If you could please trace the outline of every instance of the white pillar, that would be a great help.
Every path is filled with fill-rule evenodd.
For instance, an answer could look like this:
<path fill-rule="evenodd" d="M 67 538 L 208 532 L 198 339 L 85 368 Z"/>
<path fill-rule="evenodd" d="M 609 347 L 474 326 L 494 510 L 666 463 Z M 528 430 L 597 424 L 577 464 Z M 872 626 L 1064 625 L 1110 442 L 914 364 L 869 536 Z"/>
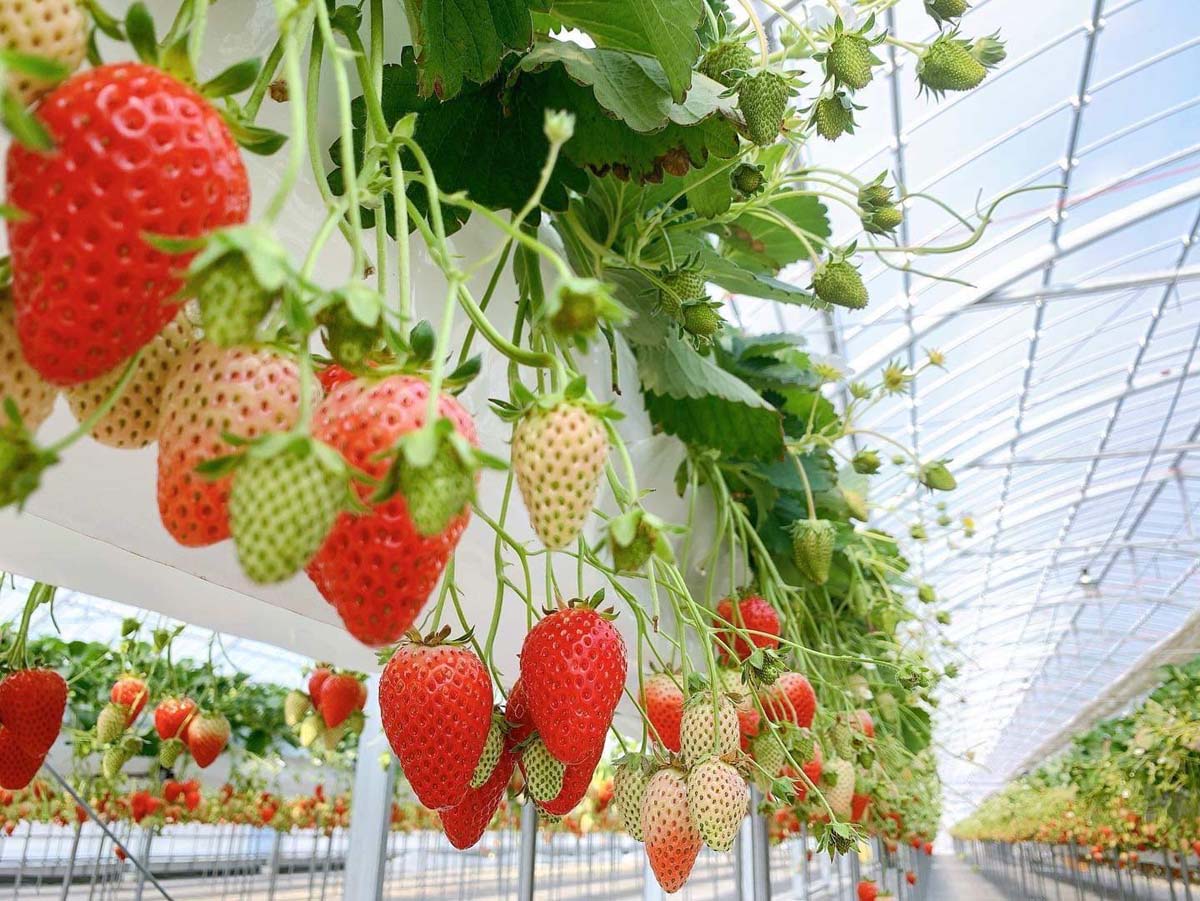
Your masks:
<path fill-rule="evenodd" d="M 375 901 L 380 897 L 386 861 L 395 773 L 395 765 L 384 767 L 380 765 L 380 755 L 389 749 L 386 737 L 383 733 L 377 700 L 379 675 L 370 675 L 367 682 L 368 698 L 366 722 L 359 743 L 355 772 L 349 841 L 346 859 L 344 901 Z"/>
<path fill-rule="evenodd" d="M 535 881 L 536 848 L 538 832 L 538 813 L 534 803 L 527 800 L 522 807 L 519 853 L 518 888 L 518 901 L 533 901 Z"/>

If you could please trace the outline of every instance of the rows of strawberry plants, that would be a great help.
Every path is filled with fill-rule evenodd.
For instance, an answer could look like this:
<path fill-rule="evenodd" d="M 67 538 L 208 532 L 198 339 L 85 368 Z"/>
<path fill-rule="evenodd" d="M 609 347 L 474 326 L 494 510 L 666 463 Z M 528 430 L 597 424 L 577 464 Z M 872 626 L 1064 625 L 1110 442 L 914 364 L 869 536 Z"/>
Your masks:
<path fill-rule="evenodd" d="M 867 306 L 864 260 L 920 276 L 917 260 L 970 248 L 985 233 L 999 202 L 958 218 L 966 237 L 936 247 L 900 240 L 907 208 L 931 200 L 884 175 L 871 179 L 802 163 L 804 144 L 852 133 L 861 95 L 885 65 L 877 50 L 914 57 L 915 87 L 933 97 L 977 87 L 1005 55 L 1001 41 L 960 32 L 966 0 L 924 0 L 935 39 L 922 44 L 888 32 L 882 14 L 906 0 L 856 0 L 804 21 L 768 1 L 787 27 L 770 37 L 751 4 L 739 0 L 742 27 L 722 0 L 585 0 L 508 0 L 462 13 L 445 0 L 403 3 L 411 44 L 389 57 L 385 4 L 274 0 L 275 43 L 269 55 L 203 78 L 209 0 L 182 0 L 165 34 L 139 1 L 118 21 L 100 5 L 38 4 L 57 39 L 21 43 L 24 29 L 0 29 L 6 93 L 8 259 L 0 308 L 0 505 L 24 505 L 72 444 L 90 439 L 121 449 L 157 445 L 157 503 L 163 529 L 187 548 L 231 542 L 246 577 L 264 585 L 305 575 L 357 640 L 385 650 L 379 714 L 408 783 L 459 847 L 478 841 L 516 772 L 545 819 L 567 816 L 584 796 L 609 742 L 622 746 L 614 800 L 668 891 L 684 884 L 702 845 L 728 851 L 757 786 L 777 823 L 809 822 L 822 847 L 846 853 L 867 830 L 921 843 L 934 833 L 939 795 L 929 733 L 937 683 L 955 670 L 938 662 L 946 614 L 893 535 L 872 526 L 871 478 L 886 469 L 907 473 L 916 491 L 952 491 L 951 469 L 861 425 L 875 404 L 906 394 L 923 371 L 946 363 L 940 351 L 858 381 L 795 334 L 743 334 L 721 316 L 732 294 L 829 311 Z M 0 742 L 21 766 L 0 782 L 11 789 L 28 784 L 55 735 L 68 694 L 60 676 L 27 664 L 20 628 L 0 691 Z M 653 426 L 687 451 L 673 485 L 689 510 L 686 523 L 666 522 L 633 461 L 615 402 L 633 392 Z M 161 701 L 160 763 L 186 752 L 200 767 L 221 751 L 233 728 L 212 695 Z M 96 717 L 94 740 L 113 774 L 144 744 L 130 729 L 153 686 L 122 678 Z M 495 597 L 462 597 L 453 554 L 472 516 L 495 534 Z M 286 702 L 296 741 L 337 746 L 343 736 L 311 690 Z M 253 223 L 243 150 L 282 156 L 262 215 Z M 494 650 L 503 607 L 522 607 L 528 628 L 515 675 Z M 306 167 L 326 210 L 319 224 L 282 217 Z M 467 408 L 464 390 L 486 363 L 508 377 L 491 410 Z M 480 446 L 479 418 L 495 415 L 512 427 L 506 459 Z M 45 444 L 36 434 L 62 393 L 79 424 Z M 322 250 L 344 238 L 351 265 L 342 282 L 323 285 Z M 493 246 L 465 259 L 451 237 L 471 219 Z M 485 510 L 476 491 L 483 478 L 504 483 L 500 509 Z M 258 122 L 267 98 L 287 111 L 286 134 Z M 440 284 L 417 283 L 412 242 L 439 273 Z M 921 514 L 904 541 L 945 540 Z M 830 207 L 851 212 L 854 226 L 835 243 Z M 780 279 L 782 269 L 809 264 L 807 288 Z M 332 121 L 339 137 L 326 157 L 314 138 Z M 35 719 L 22 706 L 36 678 L 43 703 Z M 502 313 L 498 285 L 508 273 L 517 299 Z M 937 528 L 959 529 L 939 505 Z M 339 706 L 362 697 L 349 685 Z M 103 63 L 102 52 L 138 61 Z"/>
<path fill-rule="evenodd" d="M 954 827 L 953 834 L 960 839 L 1010 843 L 1033 842 L 1074 846 L 1080 854 L 1099 864 L 1125 866 L 1160 862 L 1165 851 L 1172 867 L 1187 866 L 1178 855 L 1200 855 L 1200 661 L 1200 657 L 1185 666 L 1166 666 L 1160 685 L 1129 714 L 1102 721 L 1074 739 L 1067 751 L 990 797 L 968 818 Z"/>

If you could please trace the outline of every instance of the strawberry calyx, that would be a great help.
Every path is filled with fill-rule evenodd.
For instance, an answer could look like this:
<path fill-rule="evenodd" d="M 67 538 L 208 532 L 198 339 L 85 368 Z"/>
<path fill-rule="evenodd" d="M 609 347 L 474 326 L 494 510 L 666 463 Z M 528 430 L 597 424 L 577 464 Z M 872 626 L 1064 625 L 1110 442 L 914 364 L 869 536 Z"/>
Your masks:
<path fill-rule="evenodd" d="M 614 408 L 612 404 L 598 402 L 588 396 L 586 376 L 577 375 L 568 382 L 562 390 L 536 395 L 522 383 L 517 381 L 512 384 L 512 402 L 492 398 L 491 402 L 493 409 L 500 418 L 509 422 L 515 422 L 536 411 L 551 411 L 563 403 L 584 409 L 598 418 L 613 421 L 623 418 L 624 414 Z"/>
<path fill-rule="evenodd" d="M 559 612 L 574 609 L 588 609 L 595 612 L 604 619 L 611 622 L 617 618 L 617 614 L 614 608 L 610 606 L 602 610 L 598 608 L 605 598 L 605 589 L 601 588 L 588 598 L 572 598 L 565 601 L 560 596 L 555 599 L 554 606 L 547 606 L 543 608 L 543 614 L 549 616 Z"/>

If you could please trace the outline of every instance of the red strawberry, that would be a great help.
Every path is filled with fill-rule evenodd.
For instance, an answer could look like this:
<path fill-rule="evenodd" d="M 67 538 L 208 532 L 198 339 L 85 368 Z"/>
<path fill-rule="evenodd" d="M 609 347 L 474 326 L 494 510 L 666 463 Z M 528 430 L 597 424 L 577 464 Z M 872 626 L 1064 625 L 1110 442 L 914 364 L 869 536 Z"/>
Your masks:
<path fill-rule="evenodd" d="M 933 846 L 932 842 L 925 842 L 923 846 L 923 851 L 927 856 L 931 856 L 933 852 Z"/>
<path fill-rule="evenodd" d="M 583 601 L 572 601 L 571 605 L 547 615 L 526 636 L 520 656 L 521 679 L 535 726 L 551 754 L 566 765 L 581 763 L 602 746 L 626 680 L 626 655 L 624 642 L 608 616 L 601 614 Z"/>
<path fill-rule="evenodd" d="M 189 720 L 195 713 L 197 708 L 195 702 L 187 698 L 164 698 L 156 707 L 154 713 L 154 722 L 157 733 L 161 739 L 179 738 Z"/>
<path fill-rule="evenodd" d="M 145 234 L 195 237 L 223 226 L 245 222 L 249 209 L 249 182 L 236 145 L 220 114 L 192 88 L 152 66 L 125 63 L 89 69 L 71 78 L 45 97 L 35 113 L 56 141 L 55 151 L 43 155 L 12 142 L 7 161 L 8 201 L 26 214 L 8 225 L 18 332 L 26 358 L 49 381 L 62 385 L 78 384 L 113 369 L 157 335 L 180 308 L 173 298 L 190 257 L 166 254 L 145 243 Z"/>
<path fill-rule="evenodd" d="M 868 808 L 871 802 L 870 796 L 855 793 L 852 795 L 851 804 L 851 815 L 850 819 L 852 823 L 860 823 L 865 817 Z"/>
<path fill-rule="evenodd" d="M 168 803 L 173 804 L 187 791 L 184 784 L 174 780 L 165 780 L 163 783 L 163 794 L 164 798 Z"/>
<path fill-rule="evenodd" d="M 875 901 L 878 894 L 878 887 L 874 881 L 864 880 L 857 883 L 857 896 L 860 901 Z"/>
<path fill-rule="evenodd" d="M 647 786 L 642 804 L 641 820 L 646 852 L 659 885 L 669 894 L 678 891 L 688 879 L 702 845 L 702 838 L 692 820 L 687 803 L 686 779 L 682 771 L 675 768 L 667 768 L 655 773 Z"/>
<path fill-rule="evenodd" d="M 32 757 L 24 752 L 14 731 L 0 726 L 0 787 L 13 790 L 25 788 L 33 779 L 41 766 L 42 758 Z"/>
<path fill-rule="evenodd" d="M 535 730 L 523 686 L 519 678 L 514 684 L 510 692 L 505 710 L 505 718 L 509 728 L 505 734 L 506 746 L 511 749 L 524 743 Z"/>
<path fill-rule="evenodd" d="M 789 672 L 783 674 L 763 692 L 761 698 L 764 710 L 768 718 L 776 722 L 790 721 L 802 728 L 811 727 L 816 711 L 816 696 L 810 683 L 801 673 Z"/>
<path fill-rule="evenodd" d="M 120 677 L 113 686 L 110 692 L 110 701 L 127 709 L 126 726 L 131 725 L 143 709 L 148 699 L 148 691 L 145 681 L 138 677 L 127 674 Z"/>
<path fill-rule="evenodd" d="M 47 669 L 26 669 L 11 673 L 0 682 L 0 723 L 6 731 L 11 731 L 14 739 L 26 756 L 40 764 L 52 746 L 60 731 L 67 698 L 67 684 L 58 673 Z"/>
<path fill-rule="evenodd" d="M 185 546 L 205 546 L 230 537 L 227 507 L 232 475 L 212 481 L 194 471 L 198 463 L 234 452 L 222 435 L 227 432 L 249 440 L 266 432 L 285 431 L 294 425 L 299 411 L 300 385 L 296 363 L 273 351 L 242 348 L 225 349 L 200 341 L 184 355 L 164 388 L 159 436 L 157 496 L 161 520 L 174 539 Z"/>
<path fill-rule="evenodd" d="M 564 816 L 572 811 L 586 795 L 597 766 L 603 754 L 603 744 L 601 744 L 589 758 L 578 764 L 567 765 L 564 771 L 562 787 L 558 795 L 551 800 L 539 805 L 542 810 L 553 816 Z"/>
<path fill-rule="evenodd" d="M 915 885 L 917 882 L 917 878 L 916 873 L 910 870 L 905 872 L 905 876 L 906 882 L 910 885 Z"/>
<path fill-rule="evenodd" d="M 477 789 L 469 788 L 464 798 L 454 806 L 440 810 L 439 814 L 445 834 L 455 848 L 465 850 L 478 842 L 492 819 L 504 795 L 514 770 L 516 755 L 506 747 L 488 780 Z"/>
<path fill-rule="evenodd" d="M 308 681 L 308 693 L 313 707 L 319 710 L 321 693 L 324 683 L 332 674 L 330 668 L 319 665 L 311 674 Z"/>
<path fill-rule="evenodd" d="M 200 804 L 202 799 L 198 786 L 193 782 L 185 783 L 186 786 L 184 795 L 185 805 L 189 811 L 195 811 Z"/>
<path fill-rule="evenodd" d="M 780 615 L 766 600 L 757 595 L 749 595 L 737 601 L 736 608 L 731 598 L 723 598 L 717 606 L 718 650 L 722 660 L 728 662 L 731 657 L 726 647 L 732 648 L 737 661 L 745 661 L 757 647 L 774 649 L 779 647 L 781 630 Z M 724 627 L 724 623 L 730 623 L 737 628 L 751 633 L 748 637 L 735 629 Z"/>
<path fill-rule="evenodd" d="M 415 794 L 424 806 L 434 810 L 455 806 L 463 800 L 485 745 L 491 722 L 493 689 L 485 665 L 468 647 L 442 641 L 440 636 L 432 636 L 425 641 L 403 640 L 381 674 L 379 698 L 383 729 Z"/>
<path fill-rule="evenodd" d="M 343 513 L 306 571 L 324 598 L 334 605 L 349 631 L 364 644 L 378 646 L 394 642 L 411 626 L 429 596 L 469 520 L 469 509 L 456 516 L 442 533 L 429 537 L 421 536 L 410 519 L 404 497 L 398 493 L 366 514 Z M 350 464 L 377 478 L 384 476 L 389 464 L 380 454 L 394 447 L 398 439 L 425 424 L 429 384 L 416 376 L 394 375 L 379 379 L 360 378 L 337 385 L 314 412 L 313 436 L 339 450 Z M 477 439 L 472 419 L 456 400 L 446 395 L 439 399 L 438 413 L 452 422 L 459 433 L 475 444 Z M 362 483 L 357 487 L 364 499 L 373 491 L 370 487 Z"/>
<path fill-rule="evenodd" d="M 853 717 L 852 725 L 856 725 L 866 738 L 871 739 L 875 738 L 875 728 L 873 719 L 870 713 L 864 709 L 859 709 L 854 712 Z"/>
<path fill-rule="evenodd" d="M 185 741 L 192 756 L 199 767 L 206 768 L 217 758 L 228 742 L 231 731 L 230 724 L 224 715 L 200 713 L 192 718 L 186 726 Z"/>
<path fill-rule="evenodd" d="M 666 673 L 657 673 L 644 683 L 642 703 L 652 729 L 650 734 L 669 750 L 678 753 L 680 749 L 680 727 L 683 709 L 684 697 L 680 682 L 680 676 Z"/>
<path fill-rule="evenodd" d="M 355 677 L 347 673 L 328 676 L 321 687 L 321 702 L 320 711 L 327 728 L 333 729 L 342 724 L 351 713 L 362 708 L 366 701 L 362 683 Z"/>

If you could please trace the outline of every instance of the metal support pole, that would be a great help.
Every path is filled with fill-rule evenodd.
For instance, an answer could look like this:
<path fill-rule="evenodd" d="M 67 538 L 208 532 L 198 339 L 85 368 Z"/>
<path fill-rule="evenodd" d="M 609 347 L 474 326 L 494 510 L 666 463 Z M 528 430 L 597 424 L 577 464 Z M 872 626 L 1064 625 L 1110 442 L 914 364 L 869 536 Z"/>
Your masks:
<path fill-rule="evenodd" d="M 379 716 L 368 716 L 360 739 L 355 771 L 349 842 L 354 853 L 345 855 L 344 901 L 374 901 L 381 896 L 385 867 L 396 766 L 380 767 L 379 754 L 389 749 Z M 368 710 L 377 710 L 379 676 L 373 675 L 367 679 Z M 330 861 L 326 859 L 326 874 Z M 331 845 L 327 853 L 332 854 Z"/>
<path fill-rule="evenodd" d="M 45 762 L 43 766 L 75 801 L 99 827 L 117 847 L 124 851 L 127 857 L 135 866 L 154 886 L 167 901 L 173 901 L 172 897 L 138 857 L 130 852 L 127 846 L 119 840 L 107 824 L 103 822 L 89 804 L 58 772 L 49 762 Z"/>
<path fill-rule="evenodd" d="M 801 886 L 800 901 L 809 901 L 811 889 L 809 858 L 809 849 L 807 823 L 801 823 L 801 858 L 800 862 Z"/>
<path fill-rule="evenodd" d="M 267 901 L 274 901 L 281 859 L 282 832 L 275 831 L 274 836 L 271 856 L 269 865 Z"/>
<path fill-rule="evenodd" d="M 753 785 L 751 789 L 750 824 L 750 830 L 754 901 L 771 901 L 770 867 L 770 853 L 766 817 L 758 812 L 762 799 L 761 793 Z"/>
<path fill-rule="evenodd" d="M 517 901 L 534 901 L 534 871 L 536 855 L 537 829 L 537 810 L 532 801 L 526 801 L 522 809 Z"/>
<path fill-rule="evenodd" d="M 82 829 L 82 824 L 77 821 L 75 825 L 74 834 L 71 847 L 70 855 L 64 875 L 62 885 L 62 891 L 60 897 L 60 901 L 67 901 L 74 874 L 76 859 L 80 842 Z"/>
<path fill-rule="evenodd" d="M 141 859 L 149 866 L 151 844 L 153 836 L 153 828 L 148 828 L 143 831 L 143 839 L 141 844 L 140 855 Z M 134 896 L 135 901 L 143 901 L 146 871 L 140 869 L 137 879 Z"/>
<path fill-rule="evenodd" d="M 734 862 L 735 880 L 737 892 L 737 901 L 754 901 L 754 863 L 752 839 L 751 833 L 752 827 L 752 815 L 748 815 L 743 820 L 739 829 L 734 848 Z"/>
<path fill-rule="evenodd" d="M 1163 851 L 1163 863 L 1165 867 L 1171 901 L 1177 901 L 1177 896 L 1174 882 L 1173 869 L 1170 858 L 1170 853 L 1167 851 Z"/>

